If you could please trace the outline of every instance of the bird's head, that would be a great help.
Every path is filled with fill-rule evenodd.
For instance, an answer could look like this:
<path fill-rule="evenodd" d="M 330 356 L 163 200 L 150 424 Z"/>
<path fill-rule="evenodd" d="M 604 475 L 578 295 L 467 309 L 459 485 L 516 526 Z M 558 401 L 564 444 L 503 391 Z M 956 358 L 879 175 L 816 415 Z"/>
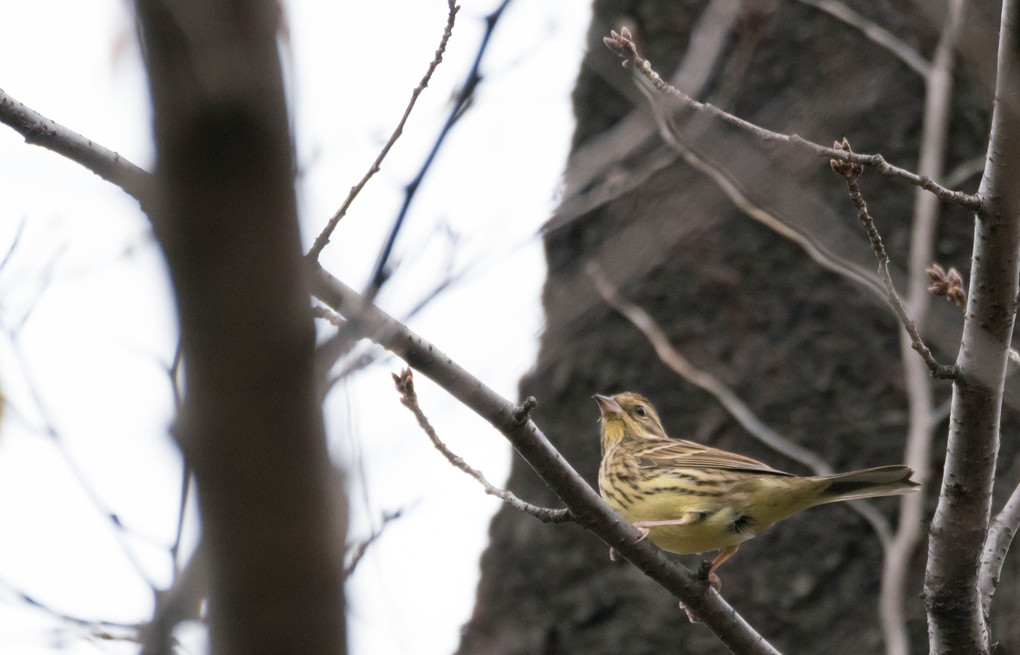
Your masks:
<path fill-rule="evenodd" d="M 626 392 L 609 397 L 597 394 L 594 397 L 600 408 L 602 432 L 602 452 L 604 453 L 617 444 L 630 439 L 664 439 L 668 438 L 656 411 L 648 399 L 636 393 Z"/>

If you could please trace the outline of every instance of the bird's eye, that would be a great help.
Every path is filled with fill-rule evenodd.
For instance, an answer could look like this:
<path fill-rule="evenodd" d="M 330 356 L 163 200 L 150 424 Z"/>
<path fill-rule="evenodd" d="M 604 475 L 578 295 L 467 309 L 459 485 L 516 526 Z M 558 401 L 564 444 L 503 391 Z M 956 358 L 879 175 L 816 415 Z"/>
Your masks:
<path fill-rule="evenodd" d="M 635 414 L 641 417 L 646 417 L 647 413 L 645 407 L 640 405 L 636 405 L 634 409 Z"/>

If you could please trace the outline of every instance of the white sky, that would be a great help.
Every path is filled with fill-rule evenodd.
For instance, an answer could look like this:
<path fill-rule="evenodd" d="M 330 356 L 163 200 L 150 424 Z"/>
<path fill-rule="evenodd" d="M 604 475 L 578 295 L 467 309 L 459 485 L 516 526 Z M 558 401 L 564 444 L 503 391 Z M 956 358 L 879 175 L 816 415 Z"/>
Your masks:
<path fill-rule="evenodd" d="M 73 470 L 129 528 L 128 548 L 148 578 L 166 586 L 172 573 L 166 551 L 176 527 L 181 460 L 165 432 L 174 410 L 165 366 L 172 356 L 176 339 L 172 301 L 160 258 L 137 204 L 113 186 L 52 152 L 25 145 L 16 133 L 0 124 L 0 254 L 6 252 L 23 220 L 21 240 L 0 276 L 0 383 L 10 402 L 0 432 L 0 649 L 9 653 L 134 652 L 135 645 L 100 641 L 16 599 L 12 589 L 29 594 L 59 611 L 90 618 L 135 622 L 151 616 L 151 593 L 119 544 L 109 520 L 88 496 Z M 589 9 L 585 1 L 513 0 L 482 65 L 485 77 L 474 106 L 454 130 L 416 198 L 394 253 L 401 266 L 378 302 L 400 317 L 439 281 L 451 259 L 455 270 L 476 261 L 474 272 L 411 321 L 411 326 L 500 393 L 515 399 L 517 381 L 534 360 L 541 323 L 539 296 L 545 270 L 537 230 L 551 210 L 573 127 L 568 98 L 580 63 Z M 496 502 L 442 459 L 398 402 L 389 375 L 403 364 L 391 357 L 335 388 L 325 407 L 334 451 L 366 476 L 351 481 L 352 539 L 366 536 L 384 512 L 405 509 L 368 552 L 348 586 L 351 653 L 450 653 L 472 606 L 479 555 Z M 327 3 L 293 0 L 284 4 L 290 33 L 286 56 L 302 177 L 299 191 L 307 244 L 374 160 L 436 49 L 447 14 L 444 0 Z M 128 3 L 118 0 L 0 0 L 0 88 L 32 108 L 145 166 L 152 160 L 147 99 Z M 494 0 L 464 0 L 447 55 L 385 166 L 355 203 L 321 258 L 327 269 L 356 287 L 362 286 L 402 199 L 402 187 L 415 175 L 471 63 Z M 448 445 L 499 484 L 509 469 L 509 447 L 493 429 L 419 376 L 421 404 Z M 446 229 L 458 235 L 456 249 L 447 246 Z M 57 431 L 62 449 L 47 434 L 47 424 Z M 9 336 L 28 315 L 14 344 Z"/>

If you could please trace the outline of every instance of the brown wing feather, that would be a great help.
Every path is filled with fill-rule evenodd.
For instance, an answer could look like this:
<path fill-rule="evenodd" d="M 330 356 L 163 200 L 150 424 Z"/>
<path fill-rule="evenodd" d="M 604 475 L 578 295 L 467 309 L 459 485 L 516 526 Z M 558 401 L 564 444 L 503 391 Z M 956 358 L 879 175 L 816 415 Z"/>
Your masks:
<path fill-rule="evenodd" d="M 793 477 L 793 475 L 773 468 L 764 463 L 742 455 L 702 445 L 691 441 L 670 439 L 644 444 L 633 453 L 638 459 L 638 466 L 643 469 L 658 467 L 683 467 L 726 470 Z"/>

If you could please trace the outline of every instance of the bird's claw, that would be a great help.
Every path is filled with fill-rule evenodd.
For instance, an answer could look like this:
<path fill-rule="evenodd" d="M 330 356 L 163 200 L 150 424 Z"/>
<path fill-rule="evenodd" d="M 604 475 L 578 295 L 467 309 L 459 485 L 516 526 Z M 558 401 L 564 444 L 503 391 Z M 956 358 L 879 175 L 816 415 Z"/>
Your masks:
<path fill-rule="evenodd" d="M 706 561 L 703 560 L 698 572 L 698 580 L 704 582 L 712 586 L 717 592 L 721 590 L 721 580 L 712 570 L 713 565 L 712 562 Z"/>
<path fill-rule="evenodd" d="M 701 619 L 696 616 L 682 601 L 679 603 L 679 607 L 686 613 L 687 617 L 692 624 L 701 623 Z"/>

